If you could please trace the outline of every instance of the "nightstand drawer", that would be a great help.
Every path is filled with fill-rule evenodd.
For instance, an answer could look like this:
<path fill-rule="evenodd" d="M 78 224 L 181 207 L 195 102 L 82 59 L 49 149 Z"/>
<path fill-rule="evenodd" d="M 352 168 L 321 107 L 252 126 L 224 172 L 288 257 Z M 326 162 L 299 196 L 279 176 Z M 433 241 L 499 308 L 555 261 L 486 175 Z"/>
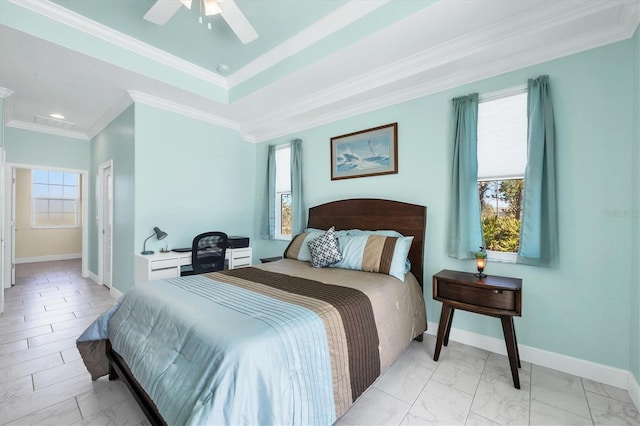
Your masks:
<path fill-rule="evenodd" d="M 515 291 L 473 287 L 458 284 L 445 281 L 438 282 L 437 294 L 439 298 L 472 305 L 479 306 L 508 311 L 516 311 L 516 300 Z"/>

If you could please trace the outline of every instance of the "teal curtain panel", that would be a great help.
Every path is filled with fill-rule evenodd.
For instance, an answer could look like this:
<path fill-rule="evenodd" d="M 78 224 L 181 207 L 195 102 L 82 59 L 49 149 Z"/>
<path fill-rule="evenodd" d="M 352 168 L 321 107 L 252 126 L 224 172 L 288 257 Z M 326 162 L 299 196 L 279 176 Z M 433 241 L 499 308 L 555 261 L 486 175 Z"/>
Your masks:
<path fill-rule="evenodd" d="M 276 149 L 275 145 L 269 145 L 267 159 L 267 176 L 265 188 L 265 196 L 262 221 L 261 226 L 261 238 L 266 239 L 275 239 L 275 224 L 276 220 L 275 215 L 275 203 L 276 181 L 276 160 L 275 153 Z"/>
<path fill-rule="evenodd" d="M 477 177 L 478 169 L 477 152 L 478 93 L 453 99 L 452 125 L 453 145 L 454 145 L 451 190 L 451 217 L 449 239 L 449 256 L 458 259 L 468 259 L 473 258 L 473 252 L 477 251 L 479 247 L 484 245 L 481 224 L 481 210 L 478 190 Z"/>
<path fill-rule="evenodd" d="M 305 217 L 305 211 L 303 203 L 302 167 L 302 139 L 296 139 L 291 142 L 291 191 L 292 213 L 292 235 L 295 235 L 301 232 L 305 227 L 306 222 Z"/>
<path fill-rule="evenodd" d="M 549 77 L 545 75 L 528 81 L 528 139 L 527 164 L 525 175 L 523 210 L 518 257 L 518 263 L 539 266 L 552 266 L 558 261 L 558 245 L 556 203 L 555 164 L 555 138 L 554 119 L 549 81 Z"/>

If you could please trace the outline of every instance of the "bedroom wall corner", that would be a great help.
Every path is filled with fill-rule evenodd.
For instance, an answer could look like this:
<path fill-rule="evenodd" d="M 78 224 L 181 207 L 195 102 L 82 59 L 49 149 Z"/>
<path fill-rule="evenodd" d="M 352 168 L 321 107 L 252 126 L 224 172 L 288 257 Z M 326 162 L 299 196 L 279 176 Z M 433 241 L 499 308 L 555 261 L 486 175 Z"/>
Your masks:
<path fill-rule="evenodd" d="M 243 140 L 238 130 L 224 127 L 136 102 L 135 117 L 135 179 L 136 183 L 135 216 L 135 239 L 134 254 L 142 251 L 143 242 L 152 232 L 155 225 L 169 234 L 162 242 L 152 238 L 147 244 L 148 249 L 157 251 L 163 248 L 189 247 L 196 235 L 203 232 L 220 230 L 230 235 L 248 236 L 253 247 L 255 240 L 253 223 L 256 189 L 256 145 Z"/>
<path fill-rule="evenodd" d="M 89 178 L 89 269 L 94 276 L 98 276 L 98 231 L 97 215 L 98 196 L 97 192 L 98 186 L 97 180 L 100 165 L 109 160 L 113 160 L 113 230 L 112 286 L 123 293 L 133 285 L 134 275 L 133 243 L 134 225 L 135 186 L 134 171 L 134 105 L 131 105 L 109 124 L 91 140 L 91 166 Z"/>

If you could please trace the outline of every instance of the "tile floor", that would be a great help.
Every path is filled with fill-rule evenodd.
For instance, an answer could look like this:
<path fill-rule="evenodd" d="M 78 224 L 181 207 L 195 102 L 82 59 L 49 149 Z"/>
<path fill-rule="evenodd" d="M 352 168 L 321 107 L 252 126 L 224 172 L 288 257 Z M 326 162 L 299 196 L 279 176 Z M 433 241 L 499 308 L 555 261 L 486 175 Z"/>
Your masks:
<path fill-rule="evenodd" d="M 433 362 L 434 337 L 428 335 L 423 343 L 415 342 L 374 384 L 339 421 L 336 425 L 512 425 L 640 425 L 640 415 L 626 391 L 524 362 L 520 372 L 521 390 L 514 390 L 506 357 L 454 342 L 444 349 L 439 362 Z M 16 286 L 5 291 L 5 311 L 0 318 L 0 424 L 21 425 L 149 425 L 125 386 L 119 381 L 110 382 L 105 378 L 92 382 L 75 347 L 75 339 L 90 323 L 114 302 L 107 289 L 81 277 L 79 260 L 16 265 Z"/>

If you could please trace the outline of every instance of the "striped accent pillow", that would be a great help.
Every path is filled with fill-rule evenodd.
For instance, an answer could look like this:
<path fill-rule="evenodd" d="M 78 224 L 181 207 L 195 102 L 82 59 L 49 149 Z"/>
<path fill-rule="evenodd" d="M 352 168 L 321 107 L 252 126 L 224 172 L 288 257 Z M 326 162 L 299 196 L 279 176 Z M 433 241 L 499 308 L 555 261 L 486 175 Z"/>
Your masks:
<path fill-rule="evenodd" d="M 284 253 L 284 257 L 309 262 L 311 261 L 311 254 L 309 250 L 308 242 L 324 234 L 324 231 L 312 231 L 301 233 L 295 236 L 291 241 Z"/>
<path fill-rule="evenodd" d="M 366 271 L 387 274 L 395 277 L 404 282 L 405 268 L 405 264 L 412 241 L 414 237 L 395 237 L 380 235 L 359 235 L 355 236 L 350 235 L 338 237 L 338 243 L 342 256 L 342 260 L 330 266 L 331 267 Z"/>

